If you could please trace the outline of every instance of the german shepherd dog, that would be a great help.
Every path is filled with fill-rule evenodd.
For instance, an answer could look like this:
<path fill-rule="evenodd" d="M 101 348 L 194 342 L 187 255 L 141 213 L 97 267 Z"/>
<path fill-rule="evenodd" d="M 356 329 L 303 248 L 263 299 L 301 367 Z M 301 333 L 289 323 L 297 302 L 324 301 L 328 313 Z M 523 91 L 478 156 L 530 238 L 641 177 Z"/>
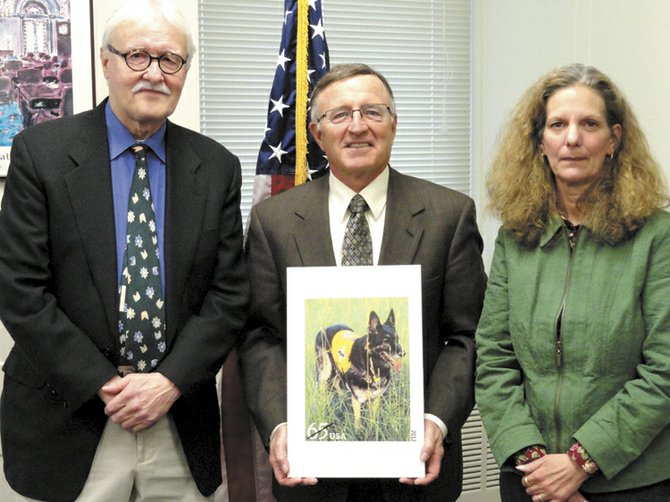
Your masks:
<path fill-rule="evenodd" d="M 367 335 L 356 335 L 350 327 L 343 324 L 332 325 L 318 332 L 315 342 L 317 380 L 320 390 L 324 391 L 329 387 L 336 390 L 348 389 L 351 393 L 352 404 L 355 420 L 355 428 L 360 430 L 361 420 L 361 405 L 366 402 L 372 407 L 387 390 L 391 381 L 392 369 L 399 373 L 402 366 L 401 358 L 405 355 L 396 333 L 394 312 L 392 308 L 387 319 L 383 325 L 375 311 L 370 312 Z"/>

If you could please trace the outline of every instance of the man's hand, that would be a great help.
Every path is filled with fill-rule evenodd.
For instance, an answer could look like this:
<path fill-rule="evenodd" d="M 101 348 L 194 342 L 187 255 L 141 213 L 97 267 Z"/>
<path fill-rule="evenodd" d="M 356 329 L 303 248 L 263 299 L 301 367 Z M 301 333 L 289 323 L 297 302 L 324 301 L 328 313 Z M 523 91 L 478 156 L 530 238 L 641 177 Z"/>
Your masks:
<path fill-rule="evenodd" d="M 319 481 L 315 478 L 300 478 L 288 477 L 289 469 L 289 465 L 287 453 L 287 424 L 281 424 L 275 431 L 270 444 L 270 449 L 269 460 L 274 472 L 275 478 L 280 485 L 290 487 L 302 484 L 307 485 L 314 485 Z"/>
<path fill-rule="evenodd" d="M 132 373 L 122 378 L 117 376 L 113 377 L 99 390 L 98 394 L 106 405 L 105 412 L 113 422 L 118 424 L 129 432 L 138 432 L 147 429 L 153 425 L 168 412 L 174 402 L 180 397 L 181 393 L 172 381 L 160 373 Z"/>
<path fill-rule="evenodd" d="M 534 502 L 551 501 L 579 500 L 580 495 L 578 489 L 588 476 L 567 454 L 550 454 L 516 468 L 525 473 L 522 482 Z"/>
<path fill-rule="evenodd" d="M 118 387 L 114 384 L 119 380 L 121 380 L 121 376 L 116 375 L 109 380 L 108 380 L 98 392 L 98 395 L 106 406 L 115 396 L 116 392 L 112 393 L 112 391 Z"/>
<path fill-rule="evenodd" d="M 424 437 L 424 444 L 420 454 L 420 460 L 426 464 L 426 475 L 422 478 L 400 478 L 400 482 L 406 484 L 423 485 L 427 485 L 437 479 L 440 471 L 441 461 L 444 455 L 443 438 L 442 433 L 437 425 L 432 420 L 424 419 L 425 436 Z"/>

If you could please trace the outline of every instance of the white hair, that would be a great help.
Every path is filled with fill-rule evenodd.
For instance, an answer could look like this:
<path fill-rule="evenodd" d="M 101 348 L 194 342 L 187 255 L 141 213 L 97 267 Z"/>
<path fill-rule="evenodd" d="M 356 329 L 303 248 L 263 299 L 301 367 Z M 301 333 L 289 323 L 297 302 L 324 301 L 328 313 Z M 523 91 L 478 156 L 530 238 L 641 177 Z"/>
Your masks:
<path fill-rule="evenodd" d="M 110 44 L 111 36 L 120 25 L 130 22 L 142 26 L 150 26 L 157 20 L 163 20 L 174 27 L 185 36 L 187 43 L 187 66 L 191 62 L 196 50 L 190 28 L 184 16 L 172 0 L 125 0 L 112 14 L 107 20 L 102 39 L 102 47 L 106 49 Z"/>

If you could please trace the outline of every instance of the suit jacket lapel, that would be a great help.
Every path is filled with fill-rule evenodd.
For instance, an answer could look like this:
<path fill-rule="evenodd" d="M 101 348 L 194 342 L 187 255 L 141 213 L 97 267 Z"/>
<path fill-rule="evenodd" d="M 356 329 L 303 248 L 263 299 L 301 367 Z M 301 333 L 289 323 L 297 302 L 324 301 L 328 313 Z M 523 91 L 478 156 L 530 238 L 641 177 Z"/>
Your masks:
<path fill-rule="evenodd" d="M 90 113 L 82 127 L 82 139 L 69 154 L 75 168 L 65 175 L 65 182 L 90 272 L 103 302 L 111 333 L 117 333 L 117 295 L 118 285 L 116 265 L 116 240 L 109 153 L 104 115 L 105 101 L 98 108 Z"/>
<path fill-rule="evenodd" d="M 207 191 L 198 180 L 198 169 L 201 164 L 200 158 L 189 146 L 188 141 L 181 139 L 182 131 L 168 120 L 166 135 L 166 191 L 165 244 L 166 295 L 167 302 L 166 311 L 167 315 L 168 341 L 174 336 L 181 299 L 178 293 L 185 290 L 185 283 L 202 228 L 202 218 L 205 213 L 206 195 Z"/>
<path fill-rule="evenodd" d="M 329 175 L 325 175 L 308 183 L 309 187 L 303 191 L 304 196 L 300 204 L 296 206 L 293 217 L 298 218 L 300 223 L 296 225 L 295 240 L 297 251 L 304 266 L 336 266 L 336 261 L 333 252 L 328 210 L 328 181 Z"/>
<path fill-rule="evenodd" d="M 407 184 L 400 182 L 403 175 L 390 168 L 389 185 L 388 189 L 386 213 L 382 246 L 379 261 L 379 265 L 412 264 L 416 255 L 424 230 L 424 221 L 422 216 L 425 211 L 425 206 L 419 194 L 407 189 Z"/>

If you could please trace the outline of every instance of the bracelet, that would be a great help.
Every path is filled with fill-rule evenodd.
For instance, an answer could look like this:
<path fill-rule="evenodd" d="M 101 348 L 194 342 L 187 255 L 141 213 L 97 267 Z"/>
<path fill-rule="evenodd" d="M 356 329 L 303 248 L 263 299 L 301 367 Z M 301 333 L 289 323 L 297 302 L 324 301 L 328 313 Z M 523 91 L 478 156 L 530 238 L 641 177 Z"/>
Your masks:
<path fill-rule="evenodd" d="M 542 457 L 547 453 L 545 448 L 539 445 L 535 445 L 523 450 L 519 451 L 514 457 L 515 462 L 516 466 L 528 463 Z"/>
<path fill-rule="evenodd" d="M 587 475 L 591 476 L 595 474 L 599 469 L 598 465 L 593 461 L 588 453 L 579 442 L 577 442 L 571 446 L 567 453 L 570 459 L 574 461 Z"/>

